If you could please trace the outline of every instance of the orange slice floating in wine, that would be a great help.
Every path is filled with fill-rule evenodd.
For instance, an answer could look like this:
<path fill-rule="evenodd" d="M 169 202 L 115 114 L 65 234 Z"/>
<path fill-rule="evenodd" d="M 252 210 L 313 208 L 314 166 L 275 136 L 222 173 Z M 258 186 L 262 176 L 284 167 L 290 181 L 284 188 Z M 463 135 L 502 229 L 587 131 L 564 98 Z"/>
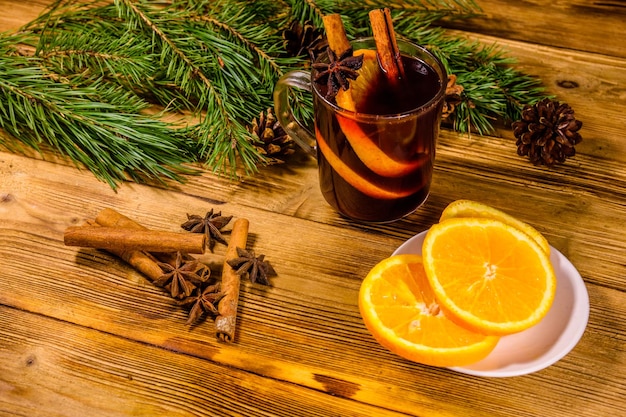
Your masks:
<path fill-rule="evenodd" d="M 361 176 L 336 155 L 323 137 L 316 125 L 315 130 L 318 148 L 331 166 L 342 178 L 352 186 L 363 193 L 371 197 L 381 199 L 394 199 L 406 197 L 416 192 L 423 187 L 423 183 L 417 182 L 411 187 L 396 191 L 387 189 L 384 187 Z"/>
<path fill-rule="evenodd" d="M 337 114 L 337 119 L 342 130 L 351 146 L 361 161 L 373 172 L 383 177 L 401 177 L 419 168 L 426 159 L 418 158 L 402 161 L 393 158 L 383 151 L 362 129 L 357 121 L 341 114 Z M 340 89 L 336 96 L 336 102 L 343 109 L 355 112 L 357 107 L 357 102 L 367 96 L 366 91 L 380 75 L 381 70 L 377 60 L 376 51 L 372 50 L 361 49 L 354 52 L 354 56 L 364 55 L 363 64 L 356 80 L 352 81 L 348 90 Z"/>

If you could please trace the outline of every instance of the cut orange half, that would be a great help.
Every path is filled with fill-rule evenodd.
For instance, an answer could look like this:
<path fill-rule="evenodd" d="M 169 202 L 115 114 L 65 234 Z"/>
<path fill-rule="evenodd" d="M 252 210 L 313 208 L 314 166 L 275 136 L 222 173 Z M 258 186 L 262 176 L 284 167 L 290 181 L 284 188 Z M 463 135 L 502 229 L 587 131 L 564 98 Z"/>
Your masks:
<path fill-rule="evenodd" d="M 417 157 L 406 160 L 400 160 L 393 158 L 386 153 L 362 130 L 357 121 L 338 112 L 337 119 L 342 130 L 351 146 L 363 164 L 375 173 L 384 177 L 401 177 L 419 168 L 428 158 L 421 158 Z M 350 87 L 346 90 L 340 89 L 336 96 L 336 102 L 342 108 L 352 112 L 356 111 L 358 101 L 364 99 L 367 95 L 367 90 L 380 75 L 381 71 L 378 61 L 376 51 L 372 50 L 362 49 L 354 52 L 354 56 L 364 55 L 363 65 L 358 71 L 359 75 L 356 79 L 350 82 Z M 382 129 L 385 124 L 381 124 Z"/>
<path fill-rule="evenodd" d="M 497 337 L 479 334 L 459 326 L 452 321 L 441 311 L 425 274 L 421 255 L 397 255 L 383 260 L 372 269 L 362 283 L 359 294 L 359 306 L 365 325 L 379 343 L 391 351 L 409 360 L 433 366 L 462 366 L 477 362 L 487 356 L 499 341 Z"/>
<path fill-rule="evenodd" d="M 436 298 L 452 320 L 473 331 L 494 335 L 505 335 L 522 331 L 536 324 L 548 313 L 554 298 L 556 287 L 556 278 L 548 255 L 535 240 L 520 230 L 498 220 L 483 218 L 449 218 L 431 227 L 424 240 L 422 251 L 427 276 Z"/>
<path fill-rule="evenodd" d="M 441 214 L 440 221 L 452 218 L 466 217 L 479 218 L 489 218 L 501 221 L 522 231 L 534 239 L 542 248 L 546 253 L 550 253 L 550 246 L 547 240 L 541 233 L 531 226 L 508 214 L 485 204 L 469 200 L 456 200 L 448 205 Z"/>

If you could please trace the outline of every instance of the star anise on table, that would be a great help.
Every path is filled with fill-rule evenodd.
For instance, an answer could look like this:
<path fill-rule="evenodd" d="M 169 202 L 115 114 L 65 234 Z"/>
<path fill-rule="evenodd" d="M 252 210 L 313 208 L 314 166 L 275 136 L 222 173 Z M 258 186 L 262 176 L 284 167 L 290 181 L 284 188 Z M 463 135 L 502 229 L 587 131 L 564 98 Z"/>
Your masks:
<path fill-rule="evenodd" d="M 319 62 L 312 65 L 318 74 L 313 78 L 315 83 L 323 85 L 325 84 L 327 89 L 325 95 L 327 99 L 333 98 L 341 88 L 346 91 L 349 87 L 348 79 L 355 80 L 359 75 L 357 71 L 360 69 L 363 63 L 364 55 L 353 56 L 353 52 L 350 48 L 339 57 L 329 48 L 327 48 L 329 63 Z"/>
<path fill-rule="evenodd" d="M 188 317 L 187 324 L 191 325 L 197 322 L 205 313 L 209 315 L 215 316 L 219 314 L 216 306 L 218 302 L 224 295 L 224 293 L 220 292 L 220 283 L 206 286 L 204 289 L 198 289 L 195 294 L 188 297 L 181 301 L 181 305 L 186 307 L 191 306 Z"/>
<path fill-rule="evenodd" d="M 265 285 L 269 285 L 268 277 L 277 274 L 269 262 L 264 260 L 265 255 L 259 255 L 257 258 L 253 250 L 247 250 L 237 247 L 237 253 L 238 257 L 228 261 L 228 263 L 235 271 L 239 276 L 248 276 L 249 280 L 253 283 L 257 282 Z"/>
<path fill-rule="evenodd" d="M 220 231 L 224 227 L 230 222 L 233 216 L 222 216 L 221 211 L 216 213 L 215 214 L 212 208 L 204 217 L 193 214 L 191 215 L 187 214 L 188 220 L 181 225 L 182 228 L 193 233 L 205 233 L 207 240 L 207 244 L 211 252 L 212 252 L 216 242 L 227 244 L 227 243 Z"/>
<path fill-rule="evenodd" d="M 195 260 L 184 260 L 181 252 L 177 252 L 175 264 L 173 265 L 163 262 L 157 262 L 164 273 L 160 277 L 153 281 L 154 285 L 165 288 L 169 291 L 172 297 L 178 299 L 190 296 L 194 290 L 199 285 L 207 280 L 210 274 L 210 270 L 203 266 L 199 266 L 199 262 Z"/>

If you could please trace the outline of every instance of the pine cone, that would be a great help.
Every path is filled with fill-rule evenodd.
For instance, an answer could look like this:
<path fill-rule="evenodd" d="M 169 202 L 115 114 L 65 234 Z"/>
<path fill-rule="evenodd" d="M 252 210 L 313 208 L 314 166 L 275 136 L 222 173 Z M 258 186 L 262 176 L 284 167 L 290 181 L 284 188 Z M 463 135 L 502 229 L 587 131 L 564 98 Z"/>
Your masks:
<path fill-rule="evenodd" d="M 533 105 L 526 105 L 522 112 L 522 119 L 512 124 L 513 133 L 517 139 L 516 143 L 518 156 L 528 156 L 532 164 L 551 166 L 557 163 L 563 163 L 567 157 L 575 156 L 574 146 L 582 141 L 582 137 L 578 132 L 582 126 L 582 122 L 575 119 L 574 110 L 567 104 L 549 99 L 545 99 Z"/>
<path fill-rule="evenodd" d="M 457 105 L 461 103 L 462 99 L 461 95 L 464 91 L 464 87 L 462 85 L 456 84 L 457 77 L 453 74 L 448 75 L 448 80 L 446 88 L 443 108 L 442 113 L 442 119 L 444 120 L 450 117 L 454 112 Z"/>
<path fill-rule="evenodd" d="M 308 21 L 302 24 L 298 21 L 293 21 L 288 28 L 283 31 L 283 40 L 284 47 L 290 57 L 295 57 L 309 55 L 312 59 L 326 49 L 327 41 L 322 30 L 314 26 Z"/>
<path fill-rule="evenodd" d="M 255 145 L 262 154 L 266 155 L 276 162 L 284 162 L 284 157 L 295 153 L 295 144 L 292 138 L 288 136 L 274 115 L 271 108 L 268 108 L 266 112 L 261 112 L 258 120 L 254 118 L 248 129 L 255 138 Z"/>

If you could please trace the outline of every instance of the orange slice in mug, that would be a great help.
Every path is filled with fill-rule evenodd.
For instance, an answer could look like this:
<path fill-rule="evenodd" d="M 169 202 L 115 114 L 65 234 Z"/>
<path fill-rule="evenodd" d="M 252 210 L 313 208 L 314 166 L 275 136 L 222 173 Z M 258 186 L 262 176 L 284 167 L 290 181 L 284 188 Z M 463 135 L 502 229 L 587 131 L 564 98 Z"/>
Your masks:
<path fill-rule="evenodd" d="M 333 151 L 316 126 L 315 130 L 318 148 L 322 154 L 334 170 L 349 184 L 361 192 L 371 197 L 381 199 L 394 199 L 406 197 L 418 191 L 423 187 L 423 183 L 419 182 L 408 188 L 404 188 L 401 190 L 390 190 L 381 185 L 367 179 L 360 175 L 338 157 Z"/>
<path fill-rule="evenodd" d="M 391 157 L 386 153 L 366 134 L 355 120 L 338 113 L 337 118 L 340 126 L 348 141 L 358 157 L 369 169 L 380 176 L 389 177 L 401 177 L 419 168 L 424 163 L 424 157 L 405 161 L 400 161 Z M 352 81 L 348 90 L 340 89 L 336 96 L 336 103 L 343 109 L 355 112 L 358 100 L 363 99 L 366 95 L 367 88 L 372 85 L 381 74 L 381 70 L 378 63 L 376 51 L 372 50 L 361 49 L 354 52 L 354 56 L 364 55 L 363 65 L 359 71 L 359 75 L 356 80 Z"/>

